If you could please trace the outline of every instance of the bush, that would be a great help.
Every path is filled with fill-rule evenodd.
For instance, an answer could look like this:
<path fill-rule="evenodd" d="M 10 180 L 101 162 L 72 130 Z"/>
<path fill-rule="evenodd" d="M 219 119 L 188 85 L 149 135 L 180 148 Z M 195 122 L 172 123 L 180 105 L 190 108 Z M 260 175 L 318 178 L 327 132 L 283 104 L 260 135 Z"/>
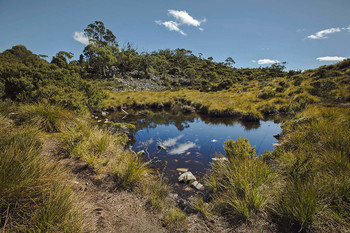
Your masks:
<path fill-rule="evenodd" d="M 105 96 L 101 90 L 86 80 L 83 80 L 80 76 L 80 72 L 73 69 L 65 68 L 59 68 L 58 66 L 49 63 L 45 60 L 41 59 L 23 46 L 15 46 L 11 49 L 7 50 L 0 54 L 0 97 L 9 98 L 16 101 L 27 102 L 35 102 L 45 100 L 52 104 L 58 104 L 62 106 L 78 112 L 82 112 L 88 109 L 97 108 Z"/>

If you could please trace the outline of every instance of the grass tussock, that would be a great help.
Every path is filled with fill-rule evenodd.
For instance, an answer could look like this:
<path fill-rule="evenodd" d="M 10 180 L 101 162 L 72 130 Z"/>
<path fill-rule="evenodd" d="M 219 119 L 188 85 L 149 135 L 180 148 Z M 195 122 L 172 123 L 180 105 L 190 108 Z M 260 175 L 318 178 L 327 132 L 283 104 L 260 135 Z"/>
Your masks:
<path fill-rule="evenodd" d="M 48 133 L 55 132 L 60 132 L 62 131 L 71 125 L 74 124 L 75 116 L 72 112 L 68 110 L 57 105 L 52 105 L 45 103 L 37 103 L 35 104 L 31 104 L 21 105 L 18 109 L 16 116 L 23 123 L 30 125 Z"/>
<path fill-rule="evenodd" d="M 166 181 L 162 174 L 157 174 L 155 179 L 149 179 L 148 183 L 144 183 L 139 187 L 138 191 L 141 195 L 146 196 L 150 205 L 154 210 L 162 215 L 162 219 L 163 223 L 170 231 L 177 232 L 184 232 L 187 228 L 187 218 L 186 214 L 179 209 L 176 205 L 174 201 L 170 196 L 171 188 Z"/>
<path fill-rule="evenodd" d="M 278 164 L 279 168 L 285 175 L 286 183 L 279 199 L 278 212 L 283 218 L 289 219 L 295 226 L 301 230 L 306 229 L 320 229 L 324 231 L 344 230 L 349 227 L 350 173 L 350 160 L 349 156 L 350 152 L 350 113 L 347 109 L 333 108 L 312 107 L 297 116 L 295 120 L 283 125 L 287 134 L 284 138 L 284 146 L 283 150 L 274 152 L 276 157 L 275 163 Z"/>
<path fill-rule="evenodd" d="M 209 187 L 216 210 L 232 218 L 248 220 L 256 214 L 260 212 L 266 213 L 268 207 L 274 200 L 274 192 L 277 181 L 277 175 L 275 171 L 271 169 L 261 160 L 257 156 L 254 149 L 250 145 L 247 139 L 241 138 L 236 141 L 230 140 L 225 143 L 225 151 L 228 161 L 217 161 L 212 164 L 212 171 L 208 177 L 206 183 Z"/>
<path fill-rule="evenodd" d="M 146 177 L 150 170 L 145 164 L 140 157 L 129 151 L 125 151 L 124 148 L 128 140 L 127 135 L 114 134 L 105 128 L 101 128 L 92 125 L 87 121 L 83 120 L 78 123 L 64 132 L 62 137 L 63 141 L 63 148 L 70 157 L 79 157 L 83 159 L 91 166 L 95 168 L 98 172 L 107 174 L 113 176 L 118 183 L 123 187 L 128 187 L 129 185 L 139 183 Z"/>
<path fill-rule="evenodd" d="M 12 232 L 16 231 L 25 232 L 78 232 L 81 228 L 81 216 L 76 194 L 72 191 L 68 185 L 63 182 L 64 178 L 62 168 L 42 157 L 40 153 L 41 143 L 37 136 L 37 130 L 27 127 L 15 128 L 12 124 L 11 127 L 4 127 L 0 128 L 0 144 L 1 150 L 0 169 L 1 173 L 0 178 L 0 217 L 1 215 L 0 228 L 5 232 Z M 1 116 L 4 119 L 9 122 L 5 117 Z"/>

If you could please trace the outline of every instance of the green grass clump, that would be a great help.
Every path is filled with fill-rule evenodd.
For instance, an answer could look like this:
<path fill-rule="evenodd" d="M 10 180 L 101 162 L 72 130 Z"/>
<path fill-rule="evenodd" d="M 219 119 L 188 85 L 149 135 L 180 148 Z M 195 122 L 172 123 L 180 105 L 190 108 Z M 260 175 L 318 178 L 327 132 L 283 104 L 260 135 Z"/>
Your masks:
<path fill-rule="evenodd" d="M 25 123 L 37 128 L 46 132 L 60 132 L 65 129 L 70 125 L 74 124 L 75 116 L 72 112 L 68 110 L 56 105 L 52 105 L 45 103 L 38 103 L 32 104 L 21 105 L 18 109 L 17 115 L 14 115 L 23 123 Z"/>
<path fill-rule="evenodd" d="M 41 142 L 37 137 L 38 131 L 32 128 L 24 127 L 16 128 L 12 124 L 11 127 L 4 127 L 0 128 L 0 216 L 0 230 L 12 232 L 16 231 L 25 232 L 78 232 L 81 228 L 81 218 L 76 195 L 66 183 L 61 181 L 65 179 L 63 169 L 55 164 L 49 161 L 40 154 L 41 146 Z"/>
<path fill-rule="evenodd" d="M 332 231 L 344 229 L 349 226 L 350 174 L 350 112 L 346 109 L 317 107 L 313 106 L 297 116 L 295 120 L 291 121 L 283 126 L 285 130 L 286 134 L 283 140 L 283 146 L 282 150 L 274 152 L 276 157 L 275 163 L 284 175 L 286 182 L 279 198 L 277 211 L 284 220 L 291 222 L 298 230 L 312 229 L 316 229 L 324 231 Z"/>
<path fill-rule="evenodd" d="M 217 161 L 212 164 L 212 170 L 207 179 L 206 183 L 209 187 L 215 203 L 215 208 L 233 218 L 239 218 L 248 220 L 255 214 L 259 212 L 266 212 L 268 206 L 273 203 L 273 190 L 278 182 L 276 172 L 268 167 L 268 165 L 258 158 L 254 149 L 250 145 L 248 140 L 239 137 L 237 141 L 230 140 L 225 142 L 225 154 L 229 161 Z"/>
<path fill-rule="evenodd" d="M 200 214 L 203 218 L 207 220 L 208 219 L 212 216 L 213 204 L 210 202 L 206 202 L 201 198 L 197 197 L 192 200 L 192 208 Z"/>
<path fill-rule="evenodd" d="M 95 168 L 99 172 L 108 174 L 114 177 L 118 184 L 125 188 L 136 184 L 142 182 L 150 171 L 149 167 L 145 163 L 142 158 L 129 151 L 125 151 L 124 148 L 128 140 L 127 135 L 114 134 L 106 129 L 91 125 L 89 122 L 82 120 L 64 132 L 62 137 L 63 141 L 62 148 L 72 157 L 79 157 L 85 160 L 90 165 Z"/>
<path fill-rule="evenodd" d="M 125 152 L 120 155 L 120 158 L 118 162 L 117 160 L 116 169 L 110 173 L 116 177 L 117 183 L 120 183 L 122 187 L 126 188 L 136 183 L 139 183 L 145 180 L 150 172 L 151 171 L 148 165 L 143 161 L 141 157 L 131 152 Z"/>

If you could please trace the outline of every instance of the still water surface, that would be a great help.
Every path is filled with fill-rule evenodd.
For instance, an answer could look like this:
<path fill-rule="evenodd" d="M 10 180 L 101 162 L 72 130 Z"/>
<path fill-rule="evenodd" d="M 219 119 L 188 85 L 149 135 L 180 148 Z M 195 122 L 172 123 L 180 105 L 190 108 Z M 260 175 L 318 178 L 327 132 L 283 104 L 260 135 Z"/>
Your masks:
<path fill-rule="evenodd" d="M 178 175 L 177 168 L 187 168 L 197 177 L 203 177 L 210 167 L 210 163 L 215 156 L 219 153 L 224 154 L 224 150 L 223 145 L 226 140 L 231 139 L 236 140 L 239 136 L 248 138 L 252 146 L 256 146 L 255 148 L 258 154 L 262 154 L 266 150 L 273 150 L 274 146 L 272 144 L 278 141 L 272 136 L 281 132 L 280 122 L 270 120 L 257 122 L 241 122 L 233 118 L 213 118 L 197 115 L 199 114 L 184 114 L 178 111 L 175 110 L 171 111 L 157 111 L 159 112 L 147 111 L 129 112 L 129 116 L 121 112 L 116 113 L 111 117 L 113 121 L 118 122 L 132 123 L 136 125 L 136 132 L 134 133 L 133 150 L 137 152 L 141 150 L 147 151 L 145 157 L 153 158 L 157 156 L 160 161 L 156 166 L 163 170 L 170 183 L 177 187 L 181 186 L 177 182 Z M 166 147 L 166 149 L 159 149 L 159 145 Z"/>

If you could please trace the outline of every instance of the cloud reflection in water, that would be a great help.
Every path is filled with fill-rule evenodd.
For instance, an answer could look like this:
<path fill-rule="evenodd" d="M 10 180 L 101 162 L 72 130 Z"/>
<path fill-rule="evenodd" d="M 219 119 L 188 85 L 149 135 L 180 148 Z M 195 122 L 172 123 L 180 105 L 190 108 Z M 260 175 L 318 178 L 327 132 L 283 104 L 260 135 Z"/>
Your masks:
<path fill-rule="evenodd" d="M 169 153 L 170 155 L 181 154 L 185 153 L 186 151 L 192 148 L 198 147 L 195 143 L 188 141 L 190 142 L 180 144 L 178 145 L 174 148 L 169 151 Z"/>

